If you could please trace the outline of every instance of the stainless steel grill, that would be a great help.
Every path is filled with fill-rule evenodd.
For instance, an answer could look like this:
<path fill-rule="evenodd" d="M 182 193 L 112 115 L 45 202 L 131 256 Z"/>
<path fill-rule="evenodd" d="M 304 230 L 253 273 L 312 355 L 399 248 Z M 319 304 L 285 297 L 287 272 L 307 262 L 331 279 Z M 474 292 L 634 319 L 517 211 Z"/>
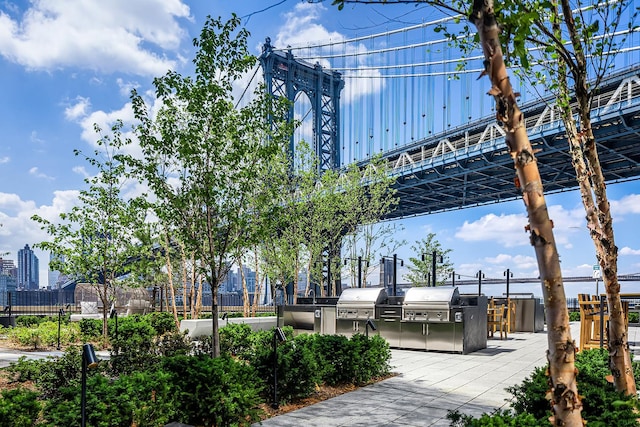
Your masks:
<path fill-rule="evenodd" d="M 337 303 L 337 319 L 347 319 L 362 320 L 373 319 L 375 316 L 376 305 L 382 304 L 388 297 L 384 288 L 349 288 L 342 291 Z"/>
<path fill-rule="evenodd" d="M 402 311 L 402 319 L 406 321 L 421 322 L 439 322 L 462 321 L 462 318 L 456 319 L 455 314 L 452 314 L 452 307 L 460 305 L 460 295 L 457 287 L 416 287 L 406 290 Z"/>

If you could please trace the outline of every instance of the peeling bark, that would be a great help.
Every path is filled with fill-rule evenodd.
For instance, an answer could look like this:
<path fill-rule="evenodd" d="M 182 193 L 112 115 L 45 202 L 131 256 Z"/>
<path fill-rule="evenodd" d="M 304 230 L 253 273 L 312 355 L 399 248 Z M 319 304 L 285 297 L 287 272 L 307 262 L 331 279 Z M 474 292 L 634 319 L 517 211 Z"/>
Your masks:
<path fill-rule="evenodd" d="M 492 0 L 475 0 L 470 18 L 478 31 L 485 59 L 483 75 L 488 75 L 492 84 L 489 94 L 494 96 L 496 102 L 497 120 L 501 122 L 506 132 L 506 142 L 514 162 L 517 176 L 516 182 L 520 187 L 529 218 L 527 229 L 530 233 L 530 240 L 535 251 L 542 284 L 548 328 L 548 352 L 550 390 L 548 396 L 551 402 L 552 415 L 549 421 L 555 426 L 583 426 L 581 400 L 577 390 L 575 360 L 576 346 L 570 334 L 568 313 L 558 254 L 543 192 L 543 188 L 534 151 L 530 143 L 524 124 L 524 117 L 517 104 L 515 94 L 509 80 L 503 58 L 499 37 L 499 29 L 496 21 Z"/>
<path fill-rule="evenodd" d="M 561 110 L 572 157 L 572 163 L 575 170 L 586 215 L 587 225 L 596 250 L 596 257 L 601 269 L 607 297 L 609 316 L 609 325 L 607 331 L 607 345 L 609 353 L 609 363 L 616 389 L 632 396 L 637 393 L 628 343 L 628 333 L 620 293 L 620 286 L 617 276 L 617 248 L 615 244 L 613 226 L 604 177 L 598 157 L 596 142 L 591 123 L 591 94 L 587 79 L 587 61 L 578 33 L 569 2 L 565 0 L 560 2 L 562 7 L 562 17 L 567 27 L 575 54 L 575 63 L 570 66 L 561 60 L 558 75 L 561 88 L 566 89 L 559 94 Z M 580 121 L 580 131 L 576 125 L 568 96 L 567 66 L 575 81 L 575 93 Z"/>

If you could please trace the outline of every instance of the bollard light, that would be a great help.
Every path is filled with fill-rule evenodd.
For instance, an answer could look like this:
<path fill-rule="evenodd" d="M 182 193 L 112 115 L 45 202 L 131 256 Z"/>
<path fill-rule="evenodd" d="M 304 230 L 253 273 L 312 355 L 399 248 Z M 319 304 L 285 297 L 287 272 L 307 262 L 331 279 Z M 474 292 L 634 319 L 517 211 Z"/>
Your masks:
<path fill-rule="evenodd" d="M 369 329 L 373 330 L 371 331 L 376 331 L 377 329 L 377 328 L 375 324 L 371 319 L 367 319 L 365 326 L 366 337 L 368 338 L 369 334 Z"/>
<path fill-rule="evenodd" d="M 278 342 L 286 342 L 286 336 L 283 331 L 279 326 L 274 329 L 273 344 L 273 370 L 274 378 L 273 401 L 271 405 L 273 409 L 278 409 L 279 406 L 277 390 L 277 377 L 278 359 L 277 354 Z"/>
<path fill-rule="evenodd" d="M 87 370 L 96 368 L 98 366 L 99 360 L 96 355 L 92 344 L 84 344 L 82 352 L 82 359 L 81 382 L 81 427 L 86 427 L 86 384 Z"/>
<path fill-rule="evenodd" d="M 57 350 L 60 350 L 61 348 L 60 342 L 61 332 L 61 318 L 65 313 L 63 308 L 59 309 L 58 318 L 58 325 L 57 344 Z"/>

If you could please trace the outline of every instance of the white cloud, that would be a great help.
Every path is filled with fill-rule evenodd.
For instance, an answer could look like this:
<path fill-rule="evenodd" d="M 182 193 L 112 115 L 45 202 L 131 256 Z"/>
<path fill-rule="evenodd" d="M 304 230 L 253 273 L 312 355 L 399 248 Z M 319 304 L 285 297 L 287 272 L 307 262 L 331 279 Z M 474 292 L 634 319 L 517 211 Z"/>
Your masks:
<path fill-rule="evenodd" d="M 116 82 L 120 89 L 120 94 L 124 96 L 129 97 L 131 94 L 132 89 L 137 89 L 141 86 L 136 82 L 126 82 L 120 78 L 118 78 Z"/>
<path fill-rule="evenodd" d="M 619 252 L 620 255 L 640 255 L 640 249 L 634 249 L 627 247 L 623 247 Z"/>
<path fill-rule="evenodd" d="M 86 116 L 91 107 L 90 99 L 78 96 L 75 103 L 66 108 L 65 109 L 65 117 L 67 120 L 74 121 L 82 118 Z"/>
<path fill-rule="evenodd" d="M 72 171 L 77 174 L 82 176 L 84 178 L 89 178 L 91 175 L 87 172 L 85 167 L 83 166 L 76 166 L 72 168 Z"/>
<path fill-rule="evenodd" d="M 6 156 L 2 157 L 0 157 L 0 164 L 2 164 L 9 163 L 10 161 L 10 157 Z"/>
<path fill-rule="evenodd" d="M 472 222 L 467 221 L 457 230 L 455 237 L 464 241 L 482 241 L 498 243 L 505 247 L 529 245 L 528 233 L 524 232 L 528 221 L 525 214 L 503 214 L 497 215 L 492 213 Z M 549 215 L 554 224 L 553 232 L 557 245 L 569 249 L 573 246 L 571 240 L 572 235 L 579 233 L 580 229 L 584 229 L 584 212 L 581 207 L 569 210 L 559 205 L 548 206 Z"/>
<path fill-rule="evenodd" d="M 22 200 L 18 194 L 0 192 L 0 221 L 3 225 L 0 229 L 1 236 L 0 243 L 0 253 L 8 252 L 11 254 L 6 258 L 16 260 L 18 250 L 23 248 L 26 243 L 32 246 L 36 243 L 46 241 L 49 237 L 46 232 L 40 229 L 40 225 L 30 218 L 36 214 L 50 221 L 58 221 L 60 212 L 69 212 L 73 206 L 77 203 L 78 191 L 69 190 L 67 191 L 55 191 L 50 205 L 37 206 L 33 200 Z M 40 271 L 41 285 L 47 285 L 47 277 L 48 253 L 35 249 L 36 254 L 40 261 Z"/>
<path fill-rule="evenodd" d="M 49 180 L 54 180 L 55 178 L 39 171 L 38 167 L 33 167 L 29 169 L 29 174 L 34 176 L 38 178 Z"/>
<path fill-rule="evenodd" d="M 48 71 L 68 67 L 77 67 L 105 72 L 121 71 L 143 75 L 159 75 L 174 67 L 176 60 L 153 52 L 149 45 L 168 51 L 177 50 L 186 35 L 179 24 L 179 19 L 191 19 L 189 7 L 180 0 L 138 0 L 134 2 L 123 0 L 92 2 L 77 0 L 62 1 L 54 0 L 34 0 L 22 14 L 13 13 L 13 17 L 0 10 L 0 54 L 10 60 L 31 69 Z"/>
<path fill-rule="evenodd" d="M 616 220 L 619 216 L 630 214 L 640 214 L 640 194 L 630 194 L 625 196 L 619 200 L 615 201 L 611 201 L 610 204 L 612 215 Z"/>
<path fill-rule="evenodd" d="M 30 135 L 30 141 L 37 144 L 43 144 L 45 141 L 39 137 L 37 132 L 36 131 L 32 131 Z"/>
<path fill-rule="evenodd" d="M 505 268 L 517 267 L 519 270 L 537 268 L 537 262 L 535 258 L 531 256 L 519 255 L 499 254 L 494 257 L 485 257 L 484 259 L 487 263 L 501 266 Z"/>
<path fill-rule="evenodd" d="M 492 213 L 472 222 L 467 221 L 457 230 L 455 237 L 464 241 L 483 241 L 499 243 L 505 247 L 519 246 L 529 244 L 524 229 L 527 223 L 526 218 L 524 214 L 496 215 Z"/>

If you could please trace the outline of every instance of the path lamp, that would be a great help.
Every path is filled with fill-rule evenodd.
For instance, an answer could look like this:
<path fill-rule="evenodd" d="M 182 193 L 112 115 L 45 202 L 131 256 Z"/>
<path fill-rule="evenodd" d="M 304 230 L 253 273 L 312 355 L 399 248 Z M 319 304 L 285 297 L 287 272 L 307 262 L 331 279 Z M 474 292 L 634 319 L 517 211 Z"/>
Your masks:
<path fill-rule="evenodd" d="M 482 280 L 485 276 L 483 272 L 480 270 L 476 273 L 475 277 L 478 278 L 478 296 L 481 296 L 481 286 Z"/>
<path fill-rule="evenodd" d="M 273 371 L 274 379 L 273 396 L 272 409 L 278 409 L 279 405 L 278 401 L 277 388 L 278 381 L 277 380 L 278 356 L 277 350 L 279 342 L 286 342 L 286 337 L 283 331 L 279 326 L 274 329 L 273 342 Z"/>
<path fill-rule="evenodd" d="M 84 344 L 82 354 L 81 386 L 81 427 L 86 427 L 86 384 L 87 370 L 97 368 L 99 360 L 97 358 L 92 344 Z"/>
<path fill-rule="evenodd" d="M 115 304 L 112 304 L 110 310 L 110 319 L 115 319 L 115 339 L 117 342 L 118 336 L 118 315 L 116 307 L 115 309 Z"/>
<path fill-rule="evenodd" d="M 58 324 L 57 343 L 57 350 L 60 350 L 61 348 L 60 342 L 61 334 L 61 319 L 62 317 L 65 313 L 63 308 L 60 308 L 58 314 Z"/>
<path fill-rule="evenodd" d="M 365 326 L 366 337 L 368 340 L 369 334 L 369 329 L 373 330 L 371 331 L 376 331 L 377 329 L 377 328 L 375 324 L 371 319 L 367 319 Z"/>

